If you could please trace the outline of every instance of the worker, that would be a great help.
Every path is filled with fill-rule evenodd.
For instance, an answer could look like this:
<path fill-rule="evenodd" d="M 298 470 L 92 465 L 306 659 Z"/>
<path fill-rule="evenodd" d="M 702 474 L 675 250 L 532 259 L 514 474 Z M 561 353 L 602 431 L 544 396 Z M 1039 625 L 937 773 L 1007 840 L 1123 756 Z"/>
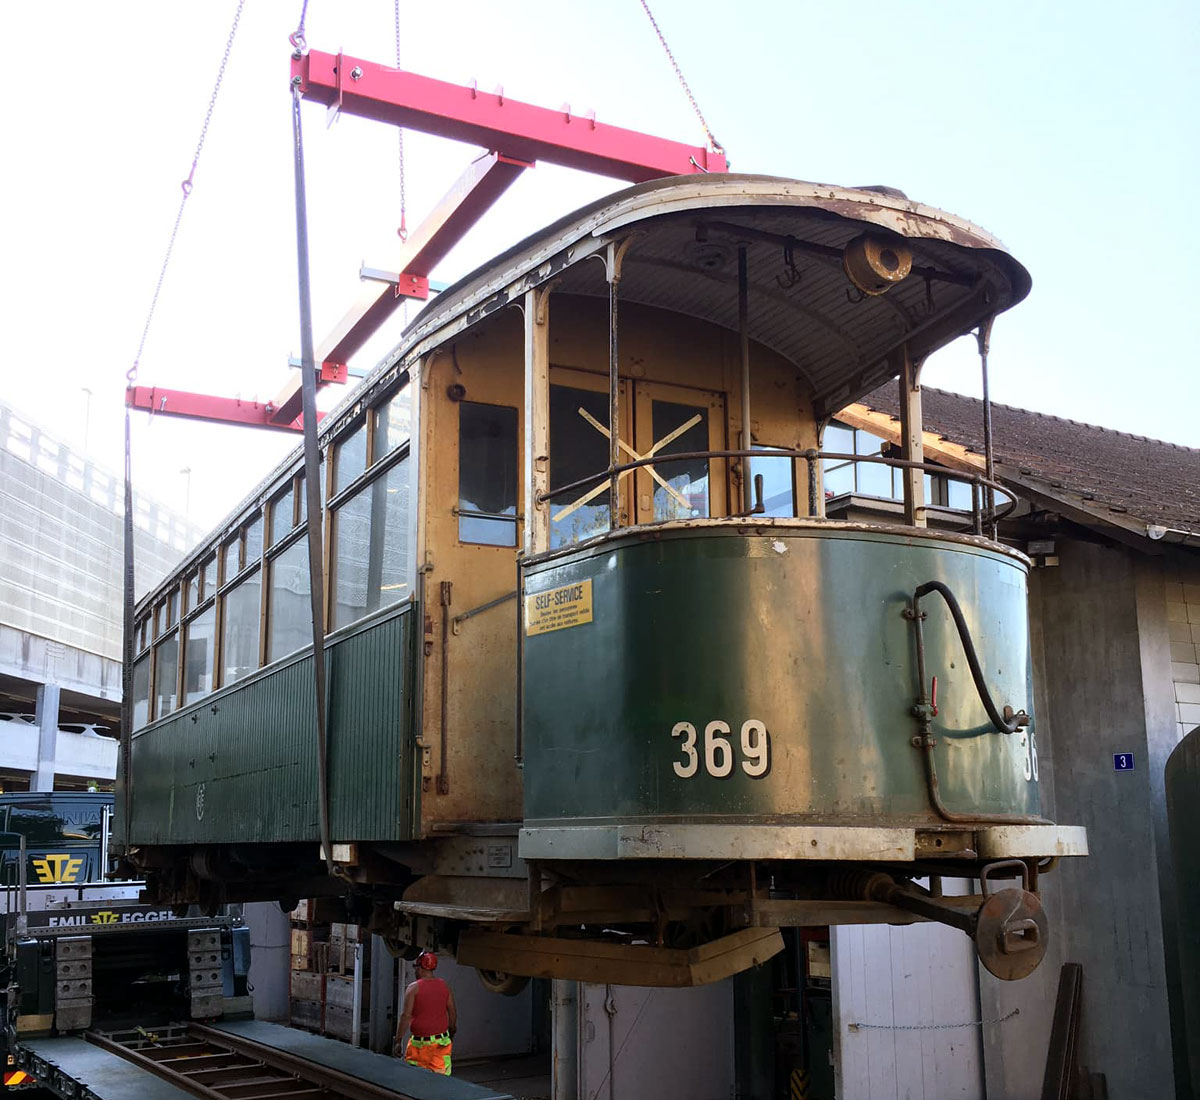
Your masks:
<path fill-rule="evenodd" d="M 394 1055 L 403 1057 L 408 1064 L 449 1076 L 451 1072 L 452 1040 L 457 1030 L 457 1013 L 452 991 L 444 980 L 432 975 L 438 964 L 437 954 L 425 951 L 416 959 L 416 980 L 406 988 L 395 1041 Z M 411 1037 L 404 1046 L 404 1038 L 411 1028 Z"/>

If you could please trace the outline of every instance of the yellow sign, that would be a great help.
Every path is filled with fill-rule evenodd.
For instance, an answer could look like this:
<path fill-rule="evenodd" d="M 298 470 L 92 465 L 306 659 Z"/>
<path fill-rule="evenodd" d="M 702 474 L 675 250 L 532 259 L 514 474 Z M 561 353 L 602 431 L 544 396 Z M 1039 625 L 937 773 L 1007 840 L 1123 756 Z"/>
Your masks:
<path fill-rule="evenodd" d="M 33 858 L 31 862 L 40 883 L 73 883 L 77 881 L 84 862 L 83 857 L 75 857 L 68 854 L 49 854 L 40 858 Z"/>
<path fill-rule="evenodd" d="M 91 923 L 98 924 L 113 924 L 118 923 L 118 913 L 111 911 L 100 911 L 90 917 Z"/>
<path fill-rule="evenodd" d="M 525 612 L 526 634 L 530 636 L 585 624 L 592 621 L 592 581 L 588 579 L 582 582 L 563 586 L 538 593 L 527 594 L 525 598 Z"/>

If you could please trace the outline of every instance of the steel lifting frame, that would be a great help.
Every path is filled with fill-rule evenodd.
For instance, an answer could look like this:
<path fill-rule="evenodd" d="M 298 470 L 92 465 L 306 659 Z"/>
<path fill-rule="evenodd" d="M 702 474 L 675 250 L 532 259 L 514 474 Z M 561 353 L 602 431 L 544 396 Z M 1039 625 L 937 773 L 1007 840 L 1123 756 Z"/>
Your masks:
<path fill-rule="evenodd" d="M 357 298 L 333 331 L 317 346 L 318 386 L 347 380 L 349 360 L 397 308 L 404 297 L 428 298 L 430 272 L 526 168 L 540 160 L 636 183 L 672 175 L 726 171 L 725 154 L 596 122 L 594 116 L 573 116 L 568 106 L 556 111 L 507 99 L 502 92 L 488 93 L 344 55 L 294 52 L 290 79 L 303 98 L 324 104 L 331 113 L 345 113 L 482 146 L 491 151 L 474 161 L 419 227 L 404 241 L 395 282 L 365 282 Z M 136 385 L 127 390 L 126 405 L 158 414 L 284 430 L 300 429 L 301 376 L 297 369 L 274 400 L 264 403 Z"/>

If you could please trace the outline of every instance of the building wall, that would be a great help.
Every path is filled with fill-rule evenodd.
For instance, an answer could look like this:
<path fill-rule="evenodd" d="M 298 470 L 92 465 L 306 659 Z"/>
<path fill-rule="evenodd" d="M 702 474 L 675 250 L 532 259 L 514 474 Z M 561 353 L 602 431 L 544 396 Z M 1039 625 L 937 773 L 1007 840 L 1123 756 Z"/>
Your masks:
<path fill-rule="evenodd" d="M 121 631 L 123 482 L 41 431 L 33 422 L 0 404 L 0 561 L 0 623 L 25 633 L 119 662 Z M 152 502 L 135 497 L 135 576 L 140 593 L 158 581 L 203 532 Z"/>
<path fill-rule="evenodd" d="M 974 948 L 969 938 L 960 931 L 941 924 L 925 923 L 907 926 L 851 925 L 831 928 L 833 976 L 833 1008 L 836 1033 L 834 1054 L 837 1097 L 847 1100 L 985 1100 L 985 1088 Z M 960 893 L 970 883 L 945 882 L 947 894 Z M 1001 1027 L 1018 1019 L 1010 1016 Z M 996 1092 L 996 1097 L 1018 1094 Z"/>
<path fill-rule="evenodd" d="M 1064 860 L 1053 876 L 1059 889 L 1062 959 L 1083 966 L 1083 1012 L 1080 1033 L 1080 1062 L 1094 1072 L 1104 1072 L 1112 1100 L 1175 1095 L 1155 820 L 1161 811 L 1161 733 L 1156 715 L 1161 709 L 1152 668 L 1144 676 L 1144 660 L 1153 665 L 1166 651 L 1154 637 L 1166 638 L 1165 617 L 1151 605 L 1152 575 L 1144 574 L 1134 551 L 1066 540 L 1059 545 L 1059 567 L 1041 571 L 1034 610 L 1044 634 L 1045 688 L 1052 716 L 1049 750 L 1054 762 L 1056 820 L 1088 828 L 1090 855 L 1084 860 Z M 1134 753 L 1135 769 L 1115 771 L 1113 754 Z"/>
<path fill-rule="evenodd" d="M 1170 645 L 1171 677 L 1173 682 L 1178 739 L 1200 724 L 1200 566 L 1185 560 L 1171 560 L 1164 567 L 1164 593 Z"/>
<path fill-rule="evenodd" d="M 722 982 L 690 989 L 654 989 L 580 983 L 579 990 L 578 1096 L 583 1100 L 644 1097 L 654 1100 L 732 1100 L 734 1095 L 733 978 Z"/>

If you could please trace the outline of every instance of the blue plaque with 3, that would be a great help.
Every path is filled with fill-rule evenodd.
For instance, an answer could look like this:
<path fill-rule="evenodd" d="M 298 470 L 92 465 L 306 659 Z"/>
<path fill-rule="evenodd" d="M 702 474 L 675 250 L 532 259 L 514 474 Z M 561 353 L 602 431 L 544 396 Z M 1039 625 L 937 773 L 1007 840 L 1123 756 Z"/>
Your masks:
<path fill-rule="evenodd" d="M 1114 770 L 1121 771 L 1127 771 L 1134 770 L 1134 755 L 1131 753 L 1119 753 L 1113 755 Z"/>

